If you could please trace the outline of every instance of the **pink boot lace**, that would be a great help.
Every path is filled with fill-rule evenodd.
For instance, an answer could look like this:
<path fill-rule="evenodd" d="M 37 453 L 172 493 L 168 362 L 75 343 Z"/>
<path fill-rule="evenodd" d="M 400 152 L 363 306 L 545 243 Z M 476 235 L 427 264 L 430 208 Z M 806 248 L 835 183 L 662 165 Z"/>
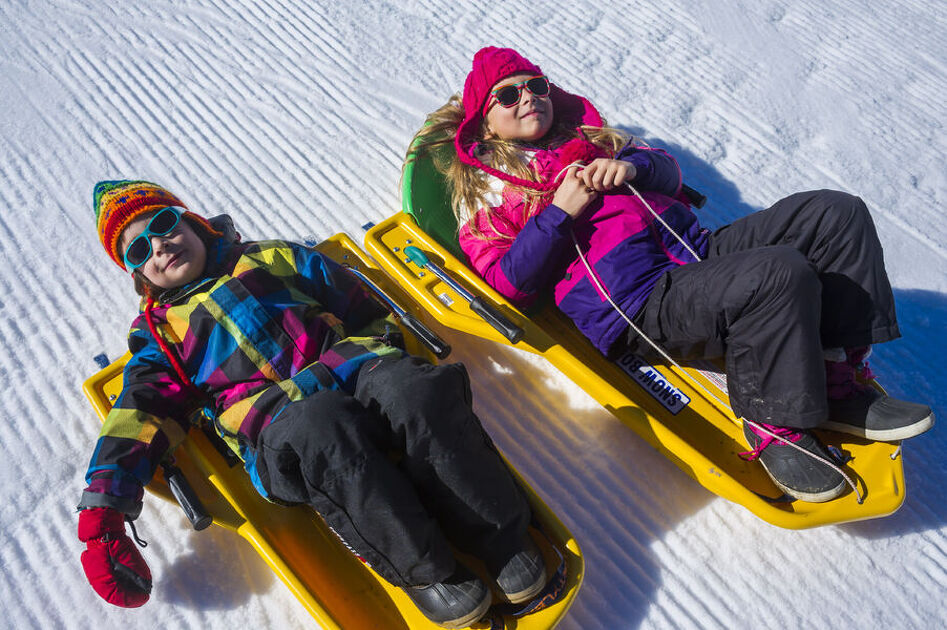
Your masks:
<path fill-rule="evenodd" d="M 741 458 L 747 461 L 753 461 L 758 459 L 763 450 L 769 446 L 772 442 L 781 442 L 775 437 L 759 431 L 751 424 L 748 425 L 751 431 L 756 435 L 762 439 L 759 445 L 750 451 L 742 452 L 738 454 Z M 797 430 L 788 427 L 757 423 L 762 427 L 769 431 L 783 440 L 794 443 L 799 441 L 802 437 L 802 433 Z"/>

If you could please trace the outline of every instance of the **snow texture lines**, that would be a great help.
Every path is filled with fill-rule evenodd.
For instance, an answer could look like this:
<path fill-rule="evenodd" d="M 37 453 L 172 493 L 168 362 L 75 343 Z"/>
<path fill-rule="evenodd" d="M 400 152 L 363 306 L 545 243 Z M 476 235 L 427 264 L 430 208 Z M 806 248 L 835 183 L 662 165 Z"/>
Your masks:
<path fill-rule="evenodd" d="M 138 303 L 126 276 L 105 258 L 92 228 L 91 189 L 100 178 L 139 177 L 165 184 L 201 213 L 231 213 L 245 238 L 327 236 L 343 230 L 359 241 L 363 222 L 382 220 L 397 209 L 400 166 L 408 141 L 425 116 L 461 88 L 474 51 L 484 44 L 519 47 L 566 89 L 588 96 L 610 122 L 676 154 L 689 182 L 711 198 L 699 217 L 716 227 L 798 190 L 831 187 L 859 194 L 873 211 L 898 301 L 903 340 L 876 348 L 872 366 L 893 394 L 932 403 L 938 416 L 946 414 L 947 230 L 942 213 L 947 204 L 947 53 L 944 3 L 897 0 L 668 2 L 631 5 L 574 0 L 567 10 L 557 1 L 327 0 L 160 0 L 120 4 L 86 0 L 0 3 L 0 387 L 0 490 L 0 524 L 8 540 L 0 549 L 0 599 L 8 603 L 2 627 L 306 627 L 306 612 L 248 547 L 227 531 L 191 533 L 177 507 L 149 498 L 139 524 L 156 579 L 155 596 L 143 611 L 119 611 L 98 601 L 81 575 L 74 509 L 99 423 L 78 389 L 97 353 L 119 356 Z M 501 450 L 570 528 L 586 555 L 586 582 L 561 629 L 813 627 L 825 623 L 863 627 L 932 627 L 947 617 L 942 592 L 947 585 L 947 467 L 942 427 L 904 446 L 907 493 L 904 508 L 889 518 L 803 532 L 777 531 L 731 503 L 713 497 L 535 356 L 446 333 L 456 359 L 468 363 L 478 413 Z"/>

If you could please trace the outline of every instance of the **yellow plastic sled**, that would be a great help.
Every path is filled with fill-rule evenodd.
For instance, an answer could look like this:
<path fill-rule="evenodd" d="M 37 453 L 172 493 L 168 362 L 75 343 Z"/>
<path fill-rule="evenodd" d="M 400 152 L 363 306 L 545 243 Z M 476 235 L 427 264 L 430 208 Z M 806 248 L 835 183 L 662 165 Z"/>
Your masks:
<path fill-rule="evenodd" d="M 236 532 L 251 544 L 322 628 L 336 630 L 423 630 L 439 628 L 424 617 L 399 588 L 393 587 L 349 552 L 313 510 L 305 506 L 285 507 L 267 502 L 257 493 L 239 462 L 228 462 L 206 433 L 193 427 L 182 445 L 173 452 L 176 467 L 180 468 L 216 524 Z M 527 615 L 497 606 L 472 628 L 511 628 L 533 630 L 553 628 L 566 613 L 580 587 L 584 569 L 581 551 L 567 529 L 523 480 L 517 477 L 526 491 L 539 528 L 530 531 L 547 559 L 547 575 L 552 575 L 544 607 Z M 410 302 L 349 237 L 339 234 L 316 247 L 336 261 L 356 268 L 407 310 Z M 122 371 L 129 354 L 87 379 L 82 388 L 103 422 L 122 386 Z M 159 474 L 146 488 L 161 497 L 173 501 L 172 493 Z M 409 352 L 426 354 L 412 335 L 404 334 Z"/>
<path fill-rule="evenodd" d="M 368 230 L 364 245 L 371 256 L 441 323 L 450 328 L 503 343 L 511 342 L 470 309 L 468 302 L 436 276 L 419 267 L 404 249 L 418 247 L 431 262 L 447 271 L 464 289 L 491 304 L 524 330 L 519 349 L 540 354 L 675 464 L 711 492 L 742 505 L 763 520 L 781 527 L 799 529 L 884 516 L 897 510 L 904 501 L 904 478 L 899 444 L 872 442 L 843 434 L 824 434 L 825 442 L 836 446 L 851 459 L 844 468 L 854 481 L 863 500 L 853 490 L 832 501 L 819 504 L 788 500 L 775 486 L 758 462 L 746 462 L 737 455 L 747 450 L 740 424 L 729 410 L 723 375 L 709 370 L 683 369 L 713 395 L 697 387 L 674 366 L 648 363 L 631 354 L 610 362 L 588 342 L 567 318 L 551 305 L 527 316 L 517 310 L 461 261 L 447 187 L 428 156 L 412 157 L 406 165 L 402 187 L 403 211 Z"/>

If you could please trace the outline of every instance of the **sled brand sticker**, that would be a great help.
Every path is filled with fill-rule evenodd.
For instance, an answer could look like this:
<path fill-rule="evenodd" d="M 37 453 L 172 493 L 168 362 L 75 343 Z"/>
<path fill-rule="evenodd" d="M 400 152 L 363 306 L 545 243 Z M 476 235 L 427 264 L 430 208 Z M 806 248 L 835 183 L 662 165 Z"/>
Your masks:
<path fill-rule="evenodd" d="M 647 363 L 640 357 L 632 353 L 626 353 L 615 362 L 630 376 L 650 395 L 675 416 L 690 403 L 691 399 L 681 390 L 670 383 L 661 372 Z"/>

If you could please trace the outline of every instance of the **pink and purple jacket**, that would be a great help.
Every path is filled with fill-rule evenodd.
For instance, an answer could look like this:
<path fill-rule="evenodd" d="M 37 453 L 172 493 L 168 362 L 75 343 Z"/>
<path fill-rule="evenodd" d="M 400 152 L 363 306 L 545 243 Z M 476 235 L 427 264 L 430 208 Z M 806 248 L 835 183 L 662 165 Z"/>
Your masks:
<path fill-rule="evenodd" d="M 506 186 L 499 206 L 477 212 L 472 220 L 486 239 L 474 236 L 468 223 L 460 228 L 459 241 L 471 264 L 490 285 L 517 306 L 528 306 L 539 294 L 551 290 L 558 306 L 604 355 L 629 326 L 593 283 L 575 249 L 571 231 L 602 285 L 627 316 L 635 316 L 663 273 L 679 265 L 695 259 L 625 186 L 599 195 L 576 220 L 553 204 L 547 205 L 524 221 L 523 197 Z M 614 157 L 629 161 L 637 168 L 633 185 L 661 217 L 703 258 L 707 251 L 708 230 L 701 228 L 695 215 L 681 194 L 682 176 L 676 160 L 664 151 L 627 145 Z M 554 179 L 561 167 L 560 147 L 537 150 L 530 164 L 545 182 Z"/>

